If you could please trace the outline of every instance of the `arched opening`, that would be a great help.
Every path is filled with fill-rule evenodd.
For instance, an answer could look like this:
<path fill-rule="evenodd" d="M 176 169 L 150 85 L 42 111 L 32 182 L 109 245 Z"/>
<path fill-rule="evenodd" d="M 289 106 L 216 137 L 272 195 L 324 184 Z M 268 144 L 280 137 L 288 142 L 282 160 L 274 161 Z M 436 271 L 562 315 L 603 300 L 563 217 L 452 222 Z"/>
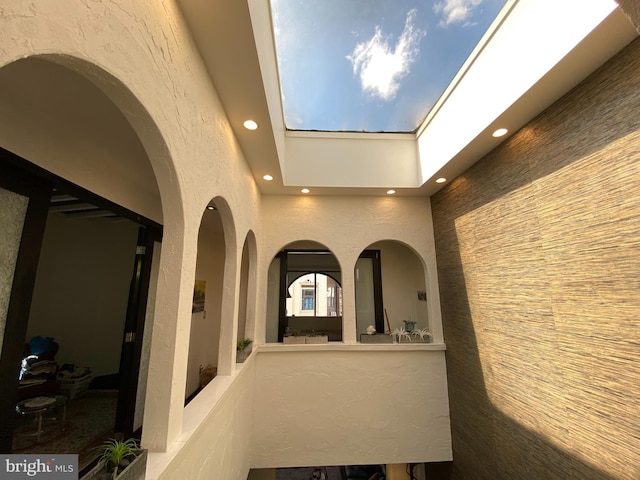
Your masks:
<path fill-rule="evenodd" d="M 198 236 L 198 253 L 196 263 L 194 294 L 192 313 L 185 396 L 187 401 L 191 399 L 217 375 L 221 326 L 222 322 L 222 305 L 223 287 L 226 253 L 226 246 L 223 222 L 219 209 L 215 201 L 211 201 L 204 210 Z"/>
<path fill-rule="evenodd" d="M 36 57 L 22 59 L 0 69 L 0 162 L 1 178 L 10 170 L 17 183 L 37 184 L 42 202 L 35 219 L 26 217 L 23 226 L 26 232 L 34 222 L 42 223 L 30 265 L 21 265 L 19 253 L 15 271 L 26 267 L 32 280 L 18 292 L 10 285 L 10 305 L 22 304 L 21 314 L 13 317 L 11 311 L 1 318 L 4 334 L 0 381 L 3 394 L 0 407 L 5 421 L 0 429 L 4 451 L 20 453 L 54 452 L 79 454 L 80 469 L 95 456 L 95 443 L 119 433 L 138 436 L 142 423 L 155 288 L 163 214 L 158 184 L 148 156 L 137 133 L 116 105 L 87 78 L 59 64 Z M 20 379 L 15 378 L 15 366 L 29 356 Z M 61 408 L 65 410 L 64 425 L 48 422 L 57 418 Z M 40 410 L 32 404 L 49 402 L 50 408 Z M 30 368 L 43 361 L 49 362 L 46 369 Z M 147 115 L 139 117 L 149 123 L 148 132 L 155 132 Z M 18 407 L 22 414 L 17 420 L 13 414 Z M 85 71 L 98 68 L 87 64 Z M 163 145 L 161 137 L 153 140 Z"/>
<path fill-rule="evenodd" d="M 335 255 L 323 245 L 316 242 L 306 241 L 297 241 L 286 246 L 273 258 L 268 275 L 267 334 L 267 342 L 300 343 L 317 343 L 327 341 L 342 341 L 342 280 L 341 267 Z"/>
<path fill-rule="evenodd" d="M 390 333 L 403 329 L 409 333 L 416 332 L 423 332 L 420 342 L 431 337 L 423 333 L 429 328 L 429 322 L 427 304 L 426 273 L 423 262 L 413 249 L 398 241 L 384 240 L 372 244 L 363 251 L 356 263 L 354 275 L 355 279 L 356 305 L 356 324 L 358 340 L 362 341 L 364 336 L 371 332 L 372 325 L 378 333 Z M 405 336 L 408 341 L 419 339 Z"/>
<path fill-rule="evenodd" d="M 249 303 L 250 296 L 254 294 L 255 284 L 255 261 L 256 251 L 255 236 L 251 230 L 247 235 L 243 247 L 240 274 L 237 335 L 236 362 L 243 362 L 251 351 L 254 338 L 254 314 L 253 305 Z"/>

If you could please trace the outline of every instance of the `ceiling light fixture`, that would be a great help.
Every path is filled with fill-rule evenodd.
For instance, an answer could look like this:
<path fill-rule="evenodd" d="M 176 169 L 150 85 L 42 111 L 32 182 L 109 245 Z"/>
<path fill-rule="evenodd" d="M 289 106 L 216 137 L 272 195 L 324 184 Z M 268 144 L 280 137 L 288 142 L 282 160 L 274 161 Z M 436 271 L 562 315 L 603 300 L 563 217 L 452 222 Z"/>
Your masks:
<path fill-rule="evenodd" d="M 258 124 L 253 120 L 246 120 L 243 124 L 246 129 L 251 130 L 255 130 L 258 128 Z"/>
<path fill-rule="evenodd" d="M 388 195 L 392 195 L 396 193 L 396 191 L 392 189 L 391 189 L 386 192 Z"/>
<path fill-rule="evenodd" d="M 267 174 L 262 177 L 262 178 L 267 181 L 272 181 L 273 179 L 273 177 L 271 175 Z"/>
<path fill-rule="evenodd" d="M 205 208 L 208 210 L 215 210 L 215 206 L 211 205 L 209 205 Z"/>
<path fill-rule="evenodd" d="M 301 188 L 301 192 L 305 194 L 310 192 L 311 191 L 307 188 L 303 188 L 302 190 Z"/>
<path fill-rule="evenodd" d="M 446 178 L 442 177 L 441 177 L 437 179 L 436 178 L 436 183 L 442 183 L 446 182 Z"/>
<path fill-rule="evenodd" d="M 501 137 L 507 134 L 508 132 L 509 131 L 505 128 L 499 128 L 492 133 L 492 136 L 496 138 Z"/>

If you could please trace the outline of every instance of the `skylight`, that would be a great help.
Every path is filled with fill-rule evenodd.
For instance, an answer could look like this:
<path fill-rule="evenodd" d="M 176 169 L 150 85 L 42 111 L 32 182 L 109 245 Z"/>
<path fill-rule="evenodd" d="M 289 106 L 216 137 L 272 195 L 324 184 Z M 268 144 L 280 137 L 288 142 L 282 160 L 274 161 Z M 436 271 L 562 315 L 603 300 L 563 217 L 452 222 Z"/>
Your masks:
<path fill-rule="evenodd" d="M 505 4 L 505 0 L 271 0 L 272 15 L 285 125 L 290 130 L 372 132 L 414 132 L 452 80 L 460 68 Z"/>

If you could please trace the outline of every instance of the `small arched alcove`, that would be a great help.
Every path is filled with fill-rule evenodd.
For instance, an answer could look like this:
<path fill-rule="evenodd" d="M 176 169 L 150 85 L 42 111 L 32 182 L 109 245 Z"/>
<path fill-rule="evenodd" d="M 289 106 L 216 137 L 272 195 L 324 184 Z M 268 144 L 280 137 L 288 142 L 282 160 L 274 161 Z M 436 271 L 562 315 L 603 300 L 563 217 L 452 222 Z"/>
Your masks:
<path fill-rule="evenodd" d="M 256 277 L 255 273 L 256 265 L 256 240 L 253 231 L 248 231 L 243 247 L 240 271 L 240 280 L 238 300 L 237 348 L 236 353 L 236 362 L 242 362 L 251 351 L 251 345 L 254 339 L 255 321 L 255 302 L 248 299 L 255 298 L 255 289 Z M 241 345 L 246 345 L 241 351 L 240 347 Z"/>
<path fill-rule="evenodd" d="M 218 365 L 222 312 L 223 285 L 226 255 L 225 228 L 218 204 L 218 199 L 211 201 L 204 210 L 198 235 L 198 252 L 196 262 L 194 293 L 192 311 L 185 397 L 189 399 L 193 397 L 216 376 Z"/>
<path fill-rule="evenodd" d="M 410 330 L 420 330 L 429 329 L 429 323 L 427 303 L 426 272 L 423 260 L 413 249 L 401 242 L 393 240 L 383 240 L 370 245 L 361 254 L 356 263 L 354 275 L 356 298 L 356 324 L 358 339 L 367 332 L 368 327 L 373 325 L 378 333 L 387 332 L 402 328 Z"/>
<path fill-rule="evenodd" d="M 266 341 L 270 343 L 294 341 L 286 337 L 299 337 L 295 343 L 315 343 L 319 341 L 342 341 L 342 276 L 340 264 L 334 254 L 326 247 L 318 242 L 308 241 L 296 241 L 285 246 L 274 258 L 269 268 L 268 277 Z"/>

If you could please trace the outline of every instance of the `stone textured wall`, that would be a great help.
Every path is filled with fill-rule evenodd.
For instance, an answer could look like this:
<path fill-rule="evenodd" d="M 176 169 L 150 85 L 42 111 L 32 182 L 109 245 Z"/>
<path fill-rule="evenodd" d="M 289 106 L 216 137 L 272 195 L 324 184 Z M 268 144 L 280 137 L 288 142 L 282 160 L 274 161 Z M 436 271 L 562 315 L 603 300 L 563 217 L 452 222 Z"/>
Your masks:
<path fill-rule="evenodd" d="M 626 14 L 629 19 L 640 33 L 640 3 L 635 0 L 616 0 L 625 14 Z"/>
<path fill-rule="evenodd" d="M 640 41 L 635 41 L 585 81 L 432 198 L 435 237 L 447 362 L 454 457 L 452 479 L 640 479 L 640 242 Z"/>

